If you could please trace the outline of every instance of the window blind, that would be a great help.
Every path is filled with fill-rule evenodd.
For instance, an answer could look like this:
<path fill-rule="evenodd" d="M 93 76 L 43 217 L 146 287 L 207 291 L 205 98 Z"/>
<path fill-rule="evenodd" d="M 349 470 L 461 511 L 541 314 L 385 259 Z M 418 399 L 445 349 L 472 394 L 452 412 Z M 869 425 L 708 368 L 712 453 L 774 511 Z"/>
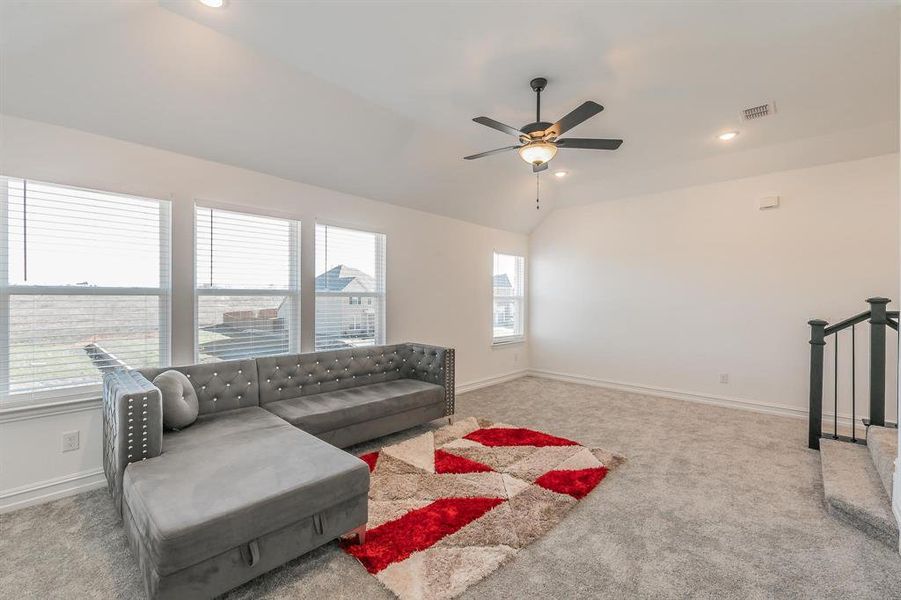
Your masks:
<path fill-rule="evenodd" d="M 169 354 L 169 202 L 0 176 L 0 346 L 0 404 L 13 405 L 97 394 L 103 370 L 121 366 L 133 368 L 166 364 Z"/>
<path fill-rule="evenodd" d="M 300 316 L 300 221 L 195 206 L 195 263 L 197 324 L 196 355 L 200 363 L 293 352 L 299 352 Z"/>
<path fill-rule="evenodd" d="M 523 257 L 498 253 L 494 253 L 493 284 L 493 314 L 493 339 L 495 343 L 518 341 L 524 338 L 524 282 L 525 276 L 524 267 L 525 261 Z"/>
<path fill-rule="evenodd" d="M 317 224 L 316 229 L 315 332 L 315 349 L 322 350 L 381 344 L 385 343 L 385 256 L 386 236 L 382 234 Z"/>

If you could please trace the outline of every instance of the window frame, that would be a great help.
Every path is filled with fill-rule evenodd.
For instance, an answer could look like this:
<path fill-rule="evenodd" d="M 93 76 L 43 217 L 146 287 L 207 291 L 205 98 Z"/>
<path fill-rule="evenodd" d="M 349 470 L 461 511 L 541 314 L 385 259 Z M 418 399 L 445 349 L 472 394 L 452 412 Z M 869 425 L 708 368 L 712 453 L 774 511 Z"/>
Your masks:
<path fill-rule="evenodd" d="M 203 200 L 195 200 L 192 209 L 192 261 L 193 283 L 192 295 L 193 299 L 193 364 L 201 364 L 199 305 L 201 296 L 218 297 L 249 296 L 294 297 L 293 309 L 296 316 L 294 325 L 288 328 L 289 336 L 288 353 L 301 353 L 303 323 L 302 302 L 303 287 L 301 280 L 302 256 L 302 220 L 288 214 L 262 210 L 255 210 L 239 205 Z M 287 221 L 291 224 L 289 231 L 289 243 L 292 251 L 289 255 L 289 288 L 199 288 L 198 283 L 197 261 L 198 257 L 197 217 L 199 209 L 227 212 Z"/>
<path fill-rule="evenodd" d="M 313 331 L 311 352 L 328 351 L 316 349 L 316 324 L 317 320 L 316 301 L 318 297 L 360 297 L 360 306 L 373 306 L 372 299 L 382 298 L 381 310 L 377 311 L 376 318 L 376 332 L 372 346 L 387 344 L 387 326 L 388 282 L 387 278 L 388 264 L 388 235 L 380 230 L 368 229 L 364 227 L 340 222 L 315 219 L 313 226 L 313 266 L 312 299 L 313 313 L 311 323 Z M 377 256 L 375 278 L 378 283 L 380 276 L 382 283 L 382 292 L 339 292 L 317 291 L 315 281 L 318 276 L 317 271 L 316 259 L 318 254 L 318 243 L 317 230 L 319 226 L 342 229 L 381 236 L 382 240 L 381 249 L 381 261 Z M 363 304 L 364 297 L 368 301 Z"/>
<path fill-rule="evenodd" d="M 491 256 L 491 327 L 492 339 L 491 346 L 502 346 L 525 343 L 527 339 L 527 320 L 526 316 L 527 304 L 527 293 L 526 256 L 494 250 Z M 521 261 L 522 282 L 521 283 L 521 295 L 501 296 L 495 295 L 494 279 L 496 275 L 495 266 L 498 256 L 510 257 Z M 519 306 L 520 328 L 521 333 L 503 336 L 495 336 L 495 323 L 496 319 L 495 304 L 497 299 L 502 297 L 515 300 L 513 301 Z"/>
<path fill-rule="evenodd" d="M 66 285 L 16 285 L 9 282 L 9 215 L 8 188 L 0 192 L 0 272 L 0 346 L 5 352 L 0 353 L 0 412 L 45 405 L 96 399 L 102 391 L 102 382 L 26 392 L 11 392 L 10 330 L 11 300 L 13 296 L 123 296 L 157 297 L 159 301 L 159 367 L 171 363 L 172 349 L 172 210 L 171 201 L 149 196 L 122 193 L 9 175 L 0 175 L 0 180 L 15 179 L 77 192 L 88 192 L 158 203 L 160 231 L 160 287 L 89 286 L 81 287 Z M 128 365 L 132 368 L 142 368 L 149 365 Z"/>

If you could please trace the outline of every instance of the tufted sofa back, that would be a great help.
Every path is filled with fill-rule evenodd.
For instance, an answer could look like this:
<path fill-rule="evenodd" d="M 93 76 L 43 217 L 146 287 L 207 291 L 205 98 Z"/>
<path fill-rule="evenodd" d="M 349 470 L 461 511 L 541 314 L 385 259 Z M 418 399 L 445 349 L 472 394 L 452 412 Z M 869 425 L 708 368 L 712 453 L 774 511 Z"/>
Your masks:
<path fill-rule="evenodd" d="M 198 397 L 200 415 L 255 406 L 271 402 L 404 378 L 418 379 L 446 387 L 448 374 L 452 375 L 453 364 L 448 371 L 447 349 L 414 343 L 393 345 L 374 346 L 307 353 L 270 356 L 248 359 L 174 367 L 139 369 L 140 373 L 150 381 L 159 374 L 170 369 L 182 372 L 190 379 Z"/>
<path fill-rule="evenodd" d="M 256 360 L 260 385 L 260 404 L 297 397 L 398 379 L 402 377 L 401 370 L 403 363 L 402 351 L 405 345 L 386 345 L 316 352 L 312 353 L 261 357 Z"/>
<path fill-rule="evenodd" d="M 444 349 L 414 344 L 393 345 L 364 347 L 300 354 L 263 357 L 256 359 L 260 384 L 260 404 L 266 404 L 270 402 L 405 378 L 416 378 L 440 385 L 445 384 L 440 354 Z"/>
<path fill-rule="evenodd" d="M 139 372 L 151 382 L 159 374 L 168 370 L 174 370 L 184 373 L 190 380 L 198 396 L 199 414 L 205 414 L 260 405 L 260 392 L 257 367 L 254 359 L 244 359 L 175 367 L 139 369 Z"/>

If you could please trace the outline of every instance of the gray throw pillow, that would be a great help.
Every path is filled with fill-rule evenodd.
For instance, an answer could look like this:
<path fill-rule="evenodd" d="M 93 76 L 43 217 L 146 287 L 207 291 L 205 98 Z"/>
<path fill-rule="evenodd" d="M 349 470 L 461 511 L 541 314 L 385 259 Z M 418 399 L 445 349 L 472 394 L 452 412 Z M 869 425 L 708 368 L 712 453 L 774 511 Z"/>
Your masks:
<path fill-rule="evenodd" d="M 154 377 L 153 384 L 161 391 L 162 399 L 163 424 L 166 429 L 179 430 L 193 424 L 198 415 L 199 406 L 197 395 L 187 376 L 178 371 L 168 370 Z"/>

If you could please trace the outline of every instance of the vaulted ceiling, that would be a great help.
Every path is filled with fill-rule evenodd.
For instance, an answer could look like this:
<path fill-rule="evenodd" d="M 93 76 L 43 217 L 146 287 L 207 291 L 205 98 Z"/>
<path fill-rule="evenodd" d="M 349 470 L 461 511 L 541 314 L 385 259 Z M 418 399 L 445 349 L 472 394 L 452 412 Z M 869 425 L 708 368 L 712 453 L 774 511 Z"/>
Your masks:
<path fill-rule="evenodd" d="M 30 2 L 0 0 L 0 112 L 106 135 L 504 229 L 528 232 L 553 206 L 564 206 L 897 151 L 899 100 L 899 7 L 893 2 L 754 3 L 624 2 L 280 2 L 228 0 L 224 9 L 209 9 L 195 0 Z M 518 127 L 534 119 L 534 97 L 527 84 L 535 75 L 549 78 L 542 100 L 543 116 L 552 122 L 586 99 L 598 100 L 607 110 L 571 132 L 579 137 L 620 137 L 626 141 L 618 152 L 561 150 L 551 168 L 570 171 L 564 179 L 542 176 L 542 212 L 534 209 L 535 177 L 514 152 L 466 162 L 461 156 L 510 144 L 511 138 L 470 121 L 483 114 Z M 758 122 L 741 123 L 741 108 L 774 101 L 777 113 Z M 716 140 L 717 132 L 740 129 L 741 135 L 728 145 Z"/>

